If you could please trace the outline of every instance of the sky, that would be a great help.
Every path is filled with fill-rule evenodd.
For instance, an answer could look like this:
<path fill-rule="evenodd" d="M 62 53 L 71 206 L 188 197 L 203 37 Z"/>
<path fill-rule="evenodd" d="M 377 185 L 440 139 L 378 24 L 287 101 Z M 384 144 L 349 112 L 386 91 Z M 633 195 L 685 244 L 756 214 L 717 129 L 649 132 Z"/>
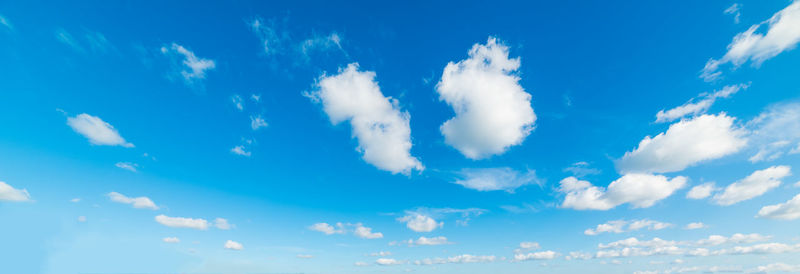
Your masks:
<path fill-rule="evenodd" d="M 65 3 L 0 1 L 0 273 L 617 273 L 800 272 L 800 50 L 800 1 L 569 1 L 430 2 L 238 1 L 223 3 L 187 1 L 76 1 Z"/>

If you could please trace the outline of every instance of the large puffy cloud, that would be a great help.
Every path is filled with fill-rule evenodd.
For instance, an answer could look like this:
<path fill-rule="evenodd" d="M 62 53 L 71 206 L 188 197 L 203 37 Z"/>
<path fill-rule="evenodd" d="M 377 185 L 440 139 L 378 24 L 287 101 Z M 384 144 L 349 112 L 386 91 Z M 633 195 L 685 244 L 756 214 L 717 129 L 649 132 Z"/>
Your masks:
<path fill-rule="evenodd" d="M 195 53 L 176 43 L 173 43 L 168 46 L 166 45 L 161 47 L 161 52 L 170 58 L 176 74 L 180 75 L 184 82 L 188 86 L 194 86 L 203 82 L 200 82 L 206 78 L 206 72 L 215 68 L 215 62 L 214 60 L 197 57 Z"/>
<path fill-rule="evenodd" d="M 663 175 L 640 174 L 633 173 L 631 174 L 626 174 L 609 184 L 606 189 L 593 185 L 587 181 L 580 180 L 574 177 L 567 177 L 560 182 L 560 186 L 558 190 L 566 195 L 561 206 L 565 208 L 570 208 L 580 210 L 607 210 L 626 203 L 630 203 L 633 208 L 646 208 L 652 206 L 658 201 L 666 198 L 685 185 L 687 180 L 685 177 L 679 176 L 669 179 Z"/>
<path fill-rule="evenodd" d="M 741 89 L 745 89 L 749 86 L 746 84 L 740 84 L 738 85 L 728 85 L 717 91 L 710 93 L 704 93 L 699 96 L 700 100 L 696 102 L 696 98 L 680 106 L 667 110 L 662 110 L 657 113 L 655 123 L 668 122 L 687 116 L 702 114 L 708 111 L 708 110 L 718 98 L 727 98 Z"/>
<path fill-rule="evenodd" d="M 192 218 L 178 217 L 172 217 L 166 216 L 162 214 L 155 217 L 155 220 L 159 223 L 165 226 L 177 228 L 189 228 L 201 230 L 204 230 L 208 229 L 209 223 L 207 220 L 198 218 L 196 219 Z"/>
<path fill-rule="evenodd" d="M 475 44 L 469 52 L 469 58 L 455 63 L 448 63 L 436 88 L 440 98 L 453 108 L 456 116 L 442 124 L 440 128 L 447 144 L 455 148 L 470 159 L 480 159 L 503 153 L 511 146 L 521 144 L 534 128 L 536 116 L 531 105 L 531 95 L 525 91 L 519 83 L 520 78 L 514 72 L 520 68 L 520 58 L 509 58 L 508 47 L 497 42 L 495 38 L 490 37 L 485 45 Z"/>
<path fill-rule="evenodd" d="M 757 216 L 763 218 L 786 220 L 792 220 L 800 218 L 800 193 L 791 199 L 784 203 L 780 203 L 778 204 L 765 206 L 760 209 Z"/>
<path fill-rule="evenodd" d="M 661 133 L 654 137 L 646 136 L 635 150 L 628 152 L 616 162 L 617 169 L 624 173 L 631 173 L 670 172 L 679 171 L 703 161 L 715 159 L 737 152 L 746 145 L 747 141 L 745 137 L 746 132 L 734 125 L 734 118 L 723 113 L 715 115 L 702 115 L 689 120 L 682 120 L 671 125 L 666 132 Z"/>
<path fill-rule="evenodd" d="M 28 201 L 30 200 L 30 196 L 27 190 L 23 189 L 16 189 L 4 182 L 0 181 L 0 201 L 4 201 L 19 202 Z"/>
<path fill-rule="evenodd" d="M 776 13 L 768 20 L 752 26 L 747 30 L 736 35 L 728 46 L 726 54 L 718 60 L 710 59 L 702 70 L 701 77 L 708 81 L 712 81 L 718 78 L 722 74 L 718 70 L 720 65 L 730 63 L 737 67 L 750 60 L 754 66 L 758 66 L 763 62 L 778 55 L 783 52 L 795 48 L 800 40 L 800 28 L 796 27 L 800 24 L 800 1 L 792 1 L 794 2 L 782 10 Z M 767 25 L 766 33 L 755 32 L 765 24 Z"/>
<path fill-rule="evenodd" d="M 748 159 L 752 162 L 768 161 L 776 159 L 786 154 L 800 153 L 800 103 L 796 102 L 775 104 L 769 107 L 757 117 L 747 123 L 747 127 L 751 132 L 750 140 L 757 149 L 757 152 Z"/>
<path fill-rule="evenodd" d="M 116 129 L 110 124 L 95 116 L 84 113 L 71 117 L 67 117 L 67 124 L 76 132 L 87 138 L 91 144 L 96 145 L 122 146 L 125 147 L 134 147 L 134 145 L 126 141 L 120 135 Z"/>
<path fill-rule="evenodd" d="M 107 194 L 107 195 L 111 201 L 119 203 L 127 204 L 131 204 L 135 208 L 156 210 L 160 208 L 151 200 L 147 197 L 141 196 L 143 197 L 128 197 L 120 193 L 116 192 L 111 192 Z"/>
<path fill-rule="evenodd" d="M 408 212 L 406 216 L 396 219 L 401 222 L 405 222 L 407 227 L 412 230 L 416 232 L 430 232 L 442 226 L 443 226 L 443 222 L 438 222 L 434 219 L 429 216 L 420 213 Z"/>
<path fill-rule="evenodd" d="M 364 160 L 380 169 L 396 173 L 408 173 L 413 169 L 422 171 L 423 167 L 419 160 L 410 154 L 412 144 L 410 138 L 409 114 L 400 110 L 395 99 L 383 95 L 375 79 L 376 73 L 369 71 L 359 71 L 358 63 L 352 63 L 334 75 L 323 75 L 318 79 L 317 90 L 307 95 L 313 100 L 321 102 L 324 110 L 333 125 L 349 120 L 352 129 L 353 137 L 357 139 L 359 144 L 357 150 L 362 153 Z"/>
<path fill-rule="evenodd" d="M 538 184 L 540 181 L 532 169 L 524 173 L 506 167 L 504 168 L 490 168 L 468 169 L 464 169 L 459 173 L 460 177 L 455 183 L 470 189 L 481 191 L 487 191 L 504 190 L 510 192 L 519 187 L 530 184 Z"/>
<path fill-rule="evenodd" d="M 722 193 L 715 195 L 713 199 L 717 204 L 724 205 L 730 205 L 762 195 L 768 191 L 781 185 L 781 179 L 791 174 L 791 170 L 789 166 L 774 166 L 765 169 L 756 171 L 744 178 L 727 186 Z"/>

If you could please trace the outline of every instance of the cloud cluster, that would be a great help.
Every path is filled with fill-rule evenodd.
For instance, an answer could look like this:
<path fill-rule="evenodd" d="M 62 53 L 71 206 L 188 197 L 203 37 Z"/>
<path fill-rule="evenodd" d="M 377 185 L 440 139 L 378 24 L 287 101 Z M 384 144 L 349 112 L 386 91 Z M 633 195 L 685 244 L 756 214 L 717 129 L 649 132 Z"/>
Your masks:
<path fill-rule="evenodd" d="M 322 75 L 317 82 L 317 90 L 307 95 L 314 100 L 322 103 L 324 112 L 329 116 L 331 123 L 335 125 L 345 121 L 350 123 L 353 136 L 358 142 L 357 150 L 361 152 L 364 160 L 380 169 L 396 173 L 408 174 L 412 169 L 422 170 L 423 166 L 419 160 L 411 155 L 411 132 L 409 124 L 410 114 L 401 111 L 396 100 L 390 97 L 384 96 L 375 80 L 375 73 L 370 71 L 360 71 L 357 63 L 352 63 L 334 75 Z"/>
<path fill-rule="evenodd" d="M 503 153 L 512 146 L 521 144 L 534 128 L 536 116 L 531 105 L 531 95 L 525 91 L 519 83 L 520 77 L 513 73 L 520 68 L 520 58 L 509 58 L 509 49 L 491 36 L 485 45 L 475 44 L 469 52 L 469 58 L 455 63 L 448 63 L 436 88 L 441 100 L 445 102 L 453 108 L 456 116 L 441 125 L 440 129 L 445 138 L 445 142 L 470 159 L 480 159 Z"/>
<path fill-rule="evenodd" d="M 603 233 L 620 233 L 634 231 L 646 228 L 649 230 L 659 230 L 675 226 L 672 224 L 646 219 L 639 220 L 633 220 L 629 221 L 623 220 L 619 220 L 609 221 L 603 224 L 599 224 L 594 228 L 589 228 L 584 231 L 584 235 L 597 235 Z"/>
<path fill-rule="evenodd" d="M 558 191 L 566 195 L 560 207 L 581 210 L 607 210 L 628 202 L 634 208 L 646 208 L 671 195 L 686 184 L 686 177 L 678 176 L 671 179 L 661 175 L 642 174 L 630 173 L 623 176 L 609 184 L 607 188 L 595 186 L 587 181 L 580 180 L 574 177 L 568 177 L 560 181 Z"/>
<path fill-rule="evenodd" d="M 194 52 L 191 51 L 183 46 L 176 43 L 162 46 L 160 51 L 171 60 L 173 68 L 176 74 L 182 78 L 187 86 L 192 87 L 200 85 L 206 77 L 206 72 L 215 69 L 216 65 L 214 60 L 197 57 Z"/>
<path fill-rule="evenodd" d="M 729 63 L 737 67 L 749 61 L 755 66 L 759 66 L 763 62 L 776 56 L 781 53 L 795 48 L 800 40 L 800 28 L 796 28 L 800 23 L 800 1 L 793 1 L 790 5 L 775 14 L 768 20 L 752 26 L 747 30 L 736 35 L 728 46 L 726 54 L 718 60 L 710 59 L 706 64 L 702 71 L 700 77 L 707 81 L 712 81 L 717 79 L 721 74 L 718 67 L 724 64 Z M 756 32 L 765 24 L 767 27 L 766 33 Z"/>

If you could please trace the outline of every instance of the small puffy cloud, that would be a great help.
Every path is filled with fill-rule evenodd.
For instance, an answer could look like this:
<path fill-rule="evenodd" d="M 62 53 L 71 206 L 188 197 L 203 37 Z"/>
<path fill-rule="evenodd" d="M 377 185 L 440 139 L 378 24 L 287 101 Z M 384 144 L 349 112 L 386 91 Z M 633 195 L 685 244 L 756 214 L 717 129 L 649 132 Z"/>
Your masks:
<path fill-rule="evenodd" d="M 800 193 L 791 199 L 784 203 L 780 203 L 778 204 L 765 206 L 760 209 L 756 217 L 763 218 L 785 220 L 794 220 L 800 218 Z"/>
<path fill-rule="evenodd" d="M 438 222 L 429 216 L 418 213 L 411 212 L 407 212 L 406 216 L 396 219 L 401 222 L 405 222 L 407 227 L 412 230 L 416 232 L 430 232 L 438 228 L 443 226 L 443 222 Z"/>
<path fill-rule="evenodd" d="M 329 116 L 331 123 L 335 125 L 348 120 L 352 129 L 352 136 L 358 140 L 357 150 L 362 153 L 363 160 L 382 170 L 388 171 L 394 174 L 399 173 L 408 174 L 412 169 L 419 170 L 423 169 L 421 162 L 410 153 L 411 144 L 410 115 L 400 110 L 397 100 L 383 95 L 378 84 L 375 80 L 376 74 L 370 71 L 360 71 L 357 63 L 352 63 L 334 75 L 321 75 L 316 84 L 317 90 L 306 95 L 313 100 L 322 103 L 324 112 Z"/>
<path fill-rule="evenodd" d="M 313 258 L 313 255 L 307 254 L 297 254 L 296 257 L 302 259 L 309 259 Z"/>
<path fill-rule="evenodd" d="M 231 152 L 231 153 L 242 156 L 249 157 L 251 156 L 251 153 L 252 152 L 244 150 L 246 149 L 244 145 L 237 145 L 230 150 Z"/>
<path fill-rule="evenodd" d="M 697 97 L 682 105 L 668 110 L 662 110 L 657 113 L 656 123 L 670 122 L 687 116 L 693 116 L 706 113 L 718 98 L 727 98 L 742 89 L 745 89 L 750 85 L 746 84 L 741 84 L 737 85 L 729 85 L 724 87 L 720 90 L 709 93 L 704 93 Z M 698 100 L 698 98 L 703 98 Z"/>
<path fill-rule="evenodd" d="M 197 57 L 195 53 L 176 43 L 172 43 L 171 45 L 165 45 L 160 48 L 161 52 L 172 60 L 173 67 L 176 71 L 176 74 L 180 75 L 186 85 L 191 87 L 200 84 L 206 77 L 206 72 L 215 69 L 215 61 L 213 60 Z"/>
<path fill-rule="evenodd" d="M 0 181 L 0 201 L 13 202 L 19 202 L 30 201 L 30 195 L 26 189 L 16 189 L 4 182 Z"/>
<path fill-rule="evenodd" d="M 791 172 L 790 166 L 774 166 L 765 169 L 756 171 L 744 178 L 727 186 L 724 190 L 713 197 L 713 199 L 717 204 L 726 206 L 757 197 L 762 195 L 768 191 L 779 186 L 782 178 L 789 176 Z"/>
<path fill-rule="evenodd" d="M 360 262 L 356 262 L 355 261 L 354 266 L 358 266 L 360 267 L 365 266 L 369 266 L 370 264 L 366 262 L 358 261 Z"/>
<path fill-rule="evenodd" d="M 620 159 L 616 161 L 617 169 L 623 173 L 644 172 L 655 172 L 659 173 L 680 171 L 701 162 L 719 158 L 729 155 L 738 151 L 746 145 L 745 131 L 736 127 L 734 123 L 734 118 L 722 113 L 715 115 L 703 115 L 687 120 L 682 120 L 671 125 L 666 132 L 661 133 L 654 137 L 646 136 L 639 144 L 635 150 L 628 152 Z"/>
<path fill-rule="evenodd" d="M 251 116 L 250 117 L 251 123 L 251 127 L 253 130 L 257 130 L 260 128 L 269 126 L 268 125 L 266 121 L 265 121 L 261 115 L 253 115 Z"/>
<path fill-rule="evenodd" d="M 632 173 L 624 175 L 610 184 L 605 189 L 594 185 L 587 181 L 580 180 L 574 177 L 567 177 L 561 181 L 558 191 L 566 195 L 561 207 L 582 210 L 607 210 L 626 203 L 630 203 L 633 208 L 646 208 L 652 206 L 658 201 L 668 197 L 686 184 L 686 177 L 678 176 L 671 179 L 661 175 L 639 174 Z"/>
<path fill-rule="evenodd" d="M 79 198 L 74 198 L 70 200 L 70 202 L 77 203 L 81 201 L 81 199 Z"/>
<path fill-rule="evenodd" d="M 163 242 L 168 243 L 179 243 L 180 241 L 180 239 L 176 237 L 166 237 L 162 239 Z"/>
<path fill-rule="evenodd" d="M 734 37 L 732 42 L 728 45 L 726 54 L 718 60 L 710 59 L 706 64 L 701 73 L 700 77 L 707 81 L 712 81 L 718 78 L 721 74 L 719 67 L 724 64 L 731 63 L 735 68 L 751 60 L 753 66 L 758 66 L 763 62 L 776 56 L 785 51 L 794 49 L 800 40 L 800 28 L 795 27 L 800 25 L 800 1 L 793 1 L 790 5 L 774 14 L 771 18 L 758 24 L 753 25 L 745 31 L 738 34 Z M 756 32 L 765 25 L 767 26 L 766 33 L 760 32 Z"/>
<path fill-rule="evenodd" d="M 688 230 L 692 230 L 705 228 L 709 227 L 707 225 L 701 222 L 694 222 L 686 225 L 684 228 Z"/>
<path fill-rule="evenodd" d="M 646 219 L 642 219 L 640 220 L 633 220 L 629 221 L 623 220 L 616 220 L 597 225 L 594 229 L 591 228 L 584 231 L 584 235 L 597 235 L 603 233 L 620 233 L 634 231 L 646 228 L 649 230 L 659 230 L 671 227 L 674 225 L 672 224 Z"/>
<path fill-rule="evenodd" d="M 456 116 L 442 124 L 440 129 L 445 138 L 445 143 L 455 148 L 469 159 L 481 159 L 504 153 L 509 147 L 521 144 L 534 128 L 537 118 L 531 105 L 531 95 L 525 91 L 519 83 L 520 77 L 515 73 L 520 67 L 520 58 L 509 58 L 509 48 L 499 42 L 494 37 L 490 37 L 485 45 L 475 44 L 469 52 L 469 58 L 455 63 L 448 63 L 436 88 L 440 98 L 453 108 Z"/>
<path fill-rule="evenodd" d="M 169 217 L 162 214 L 155 217 L 155 220 L 159 223 L 165 226 L 176 228 L 189 228 L 193 229 L 204 230 L 208 229 L 209 223 L 207 220 L 198 218 L 196 219 L 192 218 L 176 217 Z"/>
<path fill-rule="evenodd" d="M 214 226 L 218 229 L 224 230 L 228 230 L 232 228 L 234 226 L 230 224 L 227 219 L 221 218 L 216 218 L 214 222 Z"/>
<path fill-rule="evenodd" d="M 710 183 L 706 183 L 692 187 L 688 193 L 687 191 L 686 198 L 691 199 L 702 199 L 707 197 L 711 195 L 713 191 L 717 190 L 716 189 L 715 184 L 712 182 L 708 182 Z"/>
<path fill-rule="evenodd" d="M 556 252 L 548 250 L 549 251 L 544 251 L 528 253 L 518 253 L 514 255 L 514 261 L 540 260 L 550 260 L 555 258 L 559 255 Z"/>
<path fill-rule="evenodd" d="M 243 249 L 243 245 L 241 243 L 230 240 L 227 240 L 224 245 L 225 250 L 226 249 L 235 250 L 241 250 Z"/>
<path fill-rule="evenodd" d="M 339 223 L 339 229 L 337 229 L 333 226 L 327 223 L 315 223 L 308 228 L 311 230 L 321 232 L 327 235 L 337 234 L 341 234 L 345 233 L 344 229 L 342 228 L 343 224 Z"/>
<path fill-rule="evenodd" d="M 375 263 L 382 266 L 397 265 L 401 264 L 405 264 L 405 262 L 396 260 L 397 259 L 389 258 L 380 258 L 376 260 Z"/>
<path fill-rule="evenodd" d="M 777 159 L 786 154 L 794 154 L 800 152 L 800 103 L 796 102 L 789 103 L 781 103 L 770 106 L 758 116 L 747 123 L 747 127 L 752 132 L 750 136 L 751 141 L 758 151 L 748 159 L 752 162 L 770 161 Z"/>
<path fill-rule="evenodd" d="M 580 178 L 584 177 L 588 175 L 594 175 L 599 174 L 602 172 L 598 169 L 592 168 L 589 167 L 589 163 L 581 161 L 582 162 L 578 162 L 574 163 L 570 166 L 563 169 L 564 172 L 569 172 L 573 174 L 573 176 Z"/>
<path fill-rule="evenodd" d="M 67 117 L 67 125 L 71 127 L 76 132 L 87 138 L 91 144 L 96 145 L 120 146 L 129 148 L 134 146 L 119 135 L 118 131 L 110 124 L 95 116 L 84 113 L 71 117 Z"/>
<path fill-rule="evenodd" d="M 242 111 L 244 110 L 244 100 L 240 95 L 236 94 L 235 94 L 231 96 L 231 102 L 237 110 Z"/>
<path fill-rule="evenodd" d="M 87 220 L 86 216 L 79 216 L 77 219 L 78 222 L 86 222 Z"/>
<path fill-rule="evenodd" d="M 501 168 L 478 168 L 464 169 L 459 173 L 459 177 L 454 183 L 464 186 L 466 188 L 482 191 L 490 191 L 503 190 L 508 192 L 512 192 L 516 189 L 525 185 L 534 184 L 538 184 L 541 182 L 533 170 L 522 173 L 507 167 Z"/>
<path fill-rule="evenodd" d="M 383 238 L 383 234 L 379 232 L 372 232 L 372 228 L 366 227 L 359 223 L 360 224 L 356 224 L 353 234 L 360 238 L 367 239 L 376 239 Z"/>
<path fill-rule="evenodd" d="M 133 172 L 138 172 L 138 164 L 130 162 L 117 162 L 115 165 L 116 167 Z"/>
<path fill-rule="evenodd" d="M 261 95 L 260 94 L 256 95 L 258 94 L 251 94 L 250 98 L 255 102 L 257 103 L 260 102 L 261 98 Z"/>
<path fill-rule="evenodd" d="M 378 251 L 380 252 L 374 252 L 367 255 L 369 256 L 378 257 L 383 257 L 392 255 L 392 252 L 386 251 Z"/>
<path fill-rule="evenodd" d="M 153 201 L 147 197 L 141 196 L 143 197 L 128 197 L 124 195 L 117 192 L 111 192 L 107 194 L 107 195 L 111 201 L 119 203 L 127 204 L 131 204 L 134 208 L 155 210 L 160 209 Z"/>

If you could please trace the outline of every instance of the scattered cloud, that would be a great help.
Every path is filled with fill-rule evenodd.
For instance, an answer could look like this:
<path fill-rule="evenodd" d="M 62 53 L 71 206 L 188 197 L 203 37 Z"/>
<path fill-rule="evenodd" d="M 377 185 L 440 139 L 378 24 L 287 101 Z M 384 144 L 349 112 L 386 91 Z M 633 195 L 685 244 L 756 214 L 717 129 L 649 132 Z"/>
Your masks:
<path fill-rule="evenodd" d="M 361 223 L 344 223 L 338 222 L 335 227 L 327 223 L 316 223 L 308 227 L 310 230 L 315 231 L 321 232 L 327 235 L 338 234 L 345 234 L 352 231 L 353 235 L 363 239 L 376 239 L 383 238 L 383 234 L 379 232 L 372 232 L 372 228 L 366 227 Z"/>
<path fill-rule="evenodd" d="M 131 204 L 133 208 L 144 209 L 148 209 L 155 210 L 160 209 L 153 201 L 147 197 L 139 197 L 131 198 L 117 192 L 111 192 L 107 194 L 111 201 L 119 203 L 127 204 Z"/>
<path fill-rule="evenodd" d="M 244 110 L 244 100 L 240 95 L 236 94 L 235 94 L 231 96 L 231 101 L 234 106 L 237 110 L 242 111 Z"/>
<path fill-rule="evenodd" d="M 250 151 L 246 151 L 245 145 L 237 145 L 230 150 L 231 152 L 231 153 L 242 156 L 249 157 L 251 156 L 251 152 Z"/>
<path fill-rule="evenodd" d="M 481 159 L 504 153 L 509 147 L 521 144 L 535 127 L 536 116 L 531 105 L 531 95 L 525 91 L 519 83 L 520 77 L 515 73 L 520 67 L 520 58 L 509 58 L 509 48 L 498 42 L 496 38 L 490 37 L 485 45 L 475 44 L 469 52 L 469 58 L 455 63 L 448 63 L 436 88 L 440 98 L 453 108 L 456 116 L 442 124 L 440 129 L 445 138 L 445 143 L 455 148 L 469 159 Z"/>
<path fill-rule="evenodd" d="M 358 63 L 352 63 L 334 75 L 322 75 L 318 80 L 316 86 L 317 90 L 307 95 L 310 99 L 322 103 L 324 112 L 329 116 L 331 123 L 335 125 L 349 120 L 352 130 L 353 137 L 358 140 L 357 150 L 362 153 L 365 161 L 382 170 L 389 171 L 394 174 L 399 173 L 408 174 L 413 169 L 423 171 L 423 167 L 419 160 L 411 155 L 410 150 L 412 146 L 409 125 L 410 115 L 406 112 L 401 112 L 397 100 L 383 95 L 378 84 L 375 80 L 376 74 L 370 71 L 359 71 Z"/>
<path fill-rule="evenodd" d="M 688 193 L 687 191 L 686 198 L 691 199 L 703 199 L 710 196 L 717 188 L 713 182 L 708 182 L 710 183 L 706 183 L 692 187 Z"/>
<path fill-rule="evenodd" d="M 736 93 L 740 90 L 748 88 L 750 84 L 741 84 L 737 85 L 728 85 L 719 90 L 709 93 L 704 93 L 682 105 L 668 110 L 662 110 L 657 113 L 656 123 L 670 122 L 687 116 L 694 116 L 706 113 L 718 98 L 727 98 Z"/>
<path fill-rule="evenodd" d="M 315 223 L 308 228 L 311 230 L 321 232 L 327 235 L 338 234 L 344 234 L 345 232 L 343 228 L 343 224 L 339 223 L 337 223 L 337 227 L 339 227 L 338 229 L 331 225 L 327 223 Z"/>
<path fill-rule="evenodd" d="M 130 162 L 117 162 L 115 165 L 116 167 L 133 172 L 138 172 L 138 164 Z"/>
<path fill-rule="evenodd" d="M 77 219 L 78 222 L 86 222 L 87 220 L 86 216 L 79 216 Z"/>
<path fill-rule="evenodd" d="M 771 264 L 759 266 L 746 272 L 751 273 L 767 273 L 784 272 L 788 272 L 793 273 L 800 272 L 800 265 L 791 265 L 783 263 L 773 263 Z"/>
<path fill-rule="evenodd" d="M 392 258 L 380 258 L 375 261 L 375 263 L 378 265 L 384 266 L 395 265 L 406 264 L 406 262 L 397 260 Z"/>
<path fill-rule="evenodd" d="M 427 258 L 420 260 L 413 261 L 415 265 L 424 265 L 447 264 L 453 264 L 476 263 L 487 263 L 494 262 L 498 259 L 493 255 L 479 255 L 463 254 L 444 258 Z"/>
<path fill-rule="evenodd" d="M 0 201 L 13 202 L 19 202 L 30 201 L 30 195 L 26 189 L 16 189 L 4 182 L 0 181 Z"/>
<path fill-rule="evenodd" d="M 758 149 L 756 153 L 748 159 L 753 162 L 771 161 L 777 159 L 786 154 L 792 154 L 800 152 L 800 103 L 796 102 L 789 103 L 781 103 L 770 106 L 758 116 L 747 123 L 747 127 L 751 131 L 750 138 L 754 146 Z"/>
<path fill-rule="evenodd" d="M 625 203 L 630 203 L 633 208 L 646 208 L 652 206 L 658 201 L 668 197 L 686 184 L 687 178 L 680 176 L 670 179 L 661 175 L 640 174 L 632 173 L 623 176 L 609 184 L 607 188 L 595 186 L 587 181 L 580 180 L 574 177 L 567 177 L 561 181 L 558 191 L 566 195 L 561 207 L 582 210 L 607 210 Z"/>
<path fill-rule="evenodd" d="M 179 217 L 169 217 L 162 214 L 155 217 L 155 220 L 159 223 L 165 226 L 176 228 L 188 228 L 202 230 L 207 230 L 209 225 L 208 221 L 204 219 L 196 218 L 198 219 Z"/>
<path fill-rule="evenodd" d="M 380 252 L 376 252 L 368 254 L 368 256 L 379 257 L 384 257 L 392 255 L 392 252 L 386 251 L 378 251 Z"/>
<path fill-rule="evenodd" d="M 233 227 L 235 227 L 229 223 L 227 219 L 221 218 L 216 218 L 214 222 L 214 226 L 218 229 L 223 230 L 228 230 L 232 228 Z"/>
<path fill-rule="evenodd" d="M 127 142 L 112 125 L 95 116 L 84 113 L 71 117 L 67 117 L 67 125 L 71 127 L 76 132 L 87 138 L 91 144 L 96 145 L 121 146 L 128 148 L 135 147 L 132 143 Z"/>
<path fill-rule="evenodd" d="M 523 186 L 531 184 L 541 184 L 541 180 L 536 175 L 534 170 L 528 170 L 525 174 L 507 167 L 500 168 L 470 168 L 461 170 L 458 175 L 459 177 L 454 183 L 464 186 L 466 188 L 482 191 L 492 191 L 503 190 L 508 192 L 512 192 L 516 189 Z"/>
<path fill-rule="evenodd" d="M 69 201 L 75 203 L 76 203 L 81 201 L 81 199 L 79 198 L 74 198 Z"/>
<path fill-rule="evenodd" d="M 250 98 L 255 102 L 257 103 L 260 102 L 261 98 L 261 95 L 260 94 L 256 95 L 258 94 L 251 94 Z"/>
<path fill-rule="evenodd" d="M 724 14 L 729 14 L 734 16 L 734 23 L 738 24 L 740 22 L 741 12 L 741 5 L 737 3 L 734 3 L 729 7 L 724 10 Z"/>
<path fill-rule="evenodd" d="M 655 172 L 659 173 L 680 171 L 701 162 L 719 158 L 729 155 L 738 151 L 746 145 L 747 141 L 745 137 L 746 131 L 735 126 L 733 117 L 727 116 L 724 112 L 716 115 L 703 115 L 687 120 L 682 120 L 671 125 L 667 131 L 654 137 L 646 136 L 635 150 L 628 152 L 620 159 L 616 161 L 617 169 L 623 173 L 644 172 Z"/>
<path fill-rule="evenodd" d="M 261 115 L 252 115 L 250 116 L 251 124 L 251 128 L 254 130 L 258 130 L 259 128 L 266 127 L 268 126 L 267 122 L 263 119 Z"/>
<path fill-rule="evenodd" d="M 163 242 L 168 243 L 179 243 L 180 241 L 180 239 L 176 237 L 166 237 L 162 239 Z"/>
<path fill-rule="evenodd" d="M 785 220 L 794 220 L 800 218 L 800 193 L 791 199 L 784 203 L 780 203 L 778 204 L 765 206 L 760 209 L 757 215 L 757 217 L 763 218 Z"/>
<path fill-rule="evenodd" d="M 692 222 L 694 223 L 690 223 L 685 226 L 684 229 L 691 230 L 707 228 L 708 226 L 705 224 L 701 222 Z"/>
<path fill-rule="evenodd" d="M 190 87 L 202 86 L 202 82 L 206 77 L 206 72 L 215 69 L 216 64 L 214 60 L 197 57 L 194 52 L 176 43 L 162 46 L 160 50 L 165 55 L 171 60 L 174 73 L 182 78 L 185 84 Z"/>
<path fill-rule="evenodd" d="M 238 250 L 243 250 L 243 246 L 241 243 L 230 240 L 227 240 L 224 245 L 224 248 L 227 249 L 231 250 L 235 250 L 240 251 Z"/>
<path fill-rule="evenodd" d="M 70 33 L 65 30 L 61 28 L 60 28 L 56 30 L 55 35 L 57 40 L 62 43 L 68 46 L 74 50 L 79 52 L 83 52 L 84 50 L 82 46 L 79 43 Z"/>
<path fill-rule="evenodd" d="M 528 253 L 520 253 L 514 254 L 514 258 L 513 261 L 517 261 L 538 260 L 550 260 L 555 258 L 559 255 L 556 252 L 548 250 L 549 251 L 544 251 Z"/>
<path fill-rule="evenodd" d="M 574 163 L 570 166 L 563 169 L 563 171 L 571 173 L 574 177 L 581 178 L 590 175 L 594 175 L 602 173 L 599 169 L 591 168 L 589 167 L 589 163 L 582 161 Z"/>
<path fill-rule="evenodd" d="M 762 195 L 768 191 L 779 186 L 782 178 L 789 176 L 791 172 L 790 166 L 773 166 L 765 169 L 756 171 L 744 178 L 727 186 L 722 192 L 715 195 L 713 199 L 717 204 L 726 206 L 757 197 Z"/>
<path fill-rule="evenodd" d="M 422 236 L 417 239 L 409 239 L 405 241 L 395 242 L 390 242 L 390 245 L 395 245 L 406 244 L 409 246 L 432 246 L 439 245 L 452 244 L 446 237 L 442 236 L 430 237 L 426 237 Z"/>
<path fill-rule="evenodd" d="M 313 255 L 307 254 L 297 254 L 296 257 L 302 259 L 310 259 L 314 257 Z"/>
<path fill-rule="evenodd" d="M 584 235 L 597 235 L 603 233 L 620 233 L 640 230 L 646 228 L 649 230 L 659 230 L 675 226 L 672 224 L 646 219 L 639 220 L 633 220 L 629 221 L 623 220 L 616 220 L 597 225 L 594 229 L 591 228 L 584 231 Z"/>
<path fill-rule="evenodd" d="M 355 235 L 360 238 L 367 239 L 376 239 L 383 238 L 383 234 L 379 232 L 372 232 L 372 228 L 366 227 L 365 227 L 361 224 L 359 223 L 355 225 L 354 234 Z"/>
<path fill-rule="evenodd" d="M 796 27 L 800 22 L 800 1 L 793 1 L 790 5 L 774 14 L 771 18 L 758 24 L 753 25 L 747 30 L 736 35 L 728 46 L 726 54 L 718 60 L 712 58 L 706 64 L 701 73 L 700 77 L 707 81 L 713 81 L 719 78 L 721 74 L 719 70 L 719 66 L 730 63 L 736 68 L 749 61 L 756 67 L 765 61 L 774 57 L 785 51 L 794 49 L 800 40 L 800 30 Z M 765 25 L 767 26 L 766 33 L 762 32 L 756 32 Z"/>

